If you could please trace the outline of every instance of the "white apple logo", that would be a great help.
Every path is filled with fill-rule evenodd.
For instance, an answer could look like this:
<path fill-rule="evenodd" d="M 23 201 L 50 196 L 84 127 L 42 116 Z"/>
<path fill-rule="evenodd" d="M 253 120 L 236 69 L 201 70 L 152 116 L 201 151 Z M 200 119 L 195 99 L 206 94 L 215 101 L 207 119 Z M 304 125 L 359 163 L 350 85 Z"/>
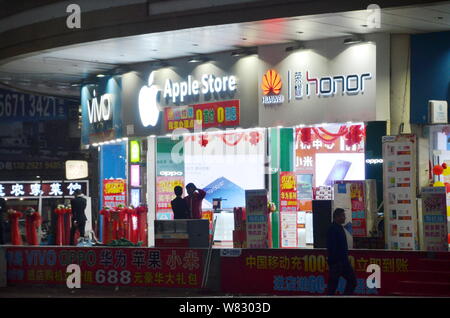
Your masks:
<path fill-rule="evenodd" d="M 149 76 L 148 81 L 148 86 L 144 86 L 140 89 L 139 96 L 139 111 L 141 120 L 144 127 L 150 126 L 154 126 L 158 123 L 160 109 L 157 100 L 157 96 L 160 91 L 156 85 L 153 85 L 154 79 L 154 72 L 152 71 Z"/>

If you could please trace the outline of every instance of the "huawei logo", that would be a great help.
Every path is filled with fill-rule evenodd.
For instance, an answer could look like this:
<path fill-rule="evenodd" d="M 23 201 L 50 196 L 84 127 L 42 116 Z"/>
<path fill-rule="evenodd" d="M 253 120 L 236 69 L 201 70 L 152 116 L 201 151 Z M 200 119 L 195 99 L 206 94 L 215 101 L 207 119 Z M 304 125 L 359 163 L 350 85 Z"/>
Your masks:
<path fill-rule="evenodd" d="M 263 92 L 262 103 L 265 104 L 280 104 L 284 102 L 284 96 L 280 94 L 282 86 L 282 82 L 281 77 L 274 69 L 269 69 L 264 75 L 262 79 L 262 83 L 261 87 Z"/>
<path fill-rule="evenodd" d="M 264 96 L 265 95 L 273 94 L 278 95 L 280 92 L 282 87 L 282 83 L 280 75 L 274 70 L 270 68 L 263 77 L 262 86 Z"/>

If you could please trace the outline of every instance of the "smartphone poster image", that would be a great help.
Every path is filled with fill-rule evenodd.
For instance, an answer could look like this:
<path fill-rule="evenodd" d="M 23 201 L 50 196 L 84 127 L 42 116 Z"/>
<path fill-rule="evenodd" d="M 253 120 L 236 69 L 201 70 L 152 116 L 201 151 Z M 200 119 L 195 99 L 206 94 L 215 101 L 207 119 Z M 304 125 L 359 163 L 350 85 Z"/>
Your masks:
<path fill-rule="evenodd" d="M 324 153 L 322 154 L 316 154 L 315 178 L 316 186 L 333 186 L 335 180 L 365 180 L 365 161 L 363 153 Z"/>

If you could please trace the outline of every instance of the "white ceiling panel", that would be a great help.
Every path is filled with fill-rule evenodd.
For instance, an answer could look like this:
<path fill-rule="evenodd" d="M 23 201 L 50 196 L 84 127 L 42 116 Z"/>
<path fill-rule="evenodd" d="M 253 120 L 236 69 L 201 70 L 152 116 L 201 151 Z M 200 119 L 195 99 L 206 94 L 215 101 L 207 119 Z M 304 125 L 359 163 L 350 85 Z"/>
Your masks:
<path fill-rule="evenodd" d="M 208 54 L 232 50 L 239 47 L 259 46 L 290 42 L 295 40 L 306 41 L 346 36 L 355 33 L 362 34 L 375 32 L 400 33 L 418 33 L 450 30 L 450 2 L 430 6 L 381 9 L 381 27 L 375 30 L 364 26 L 371 12 L 366 10 L 274 19 L 260 21 L 211 26 L 109 39 L 88 43 L 79 44 L 38 53 L 34 56 L 18 59 L 0 66 L 0 78 L 20 79 L 27 78 L 40 84 L 49 82 L 78 82 L 98 73 L 110 71 L 121 65 L 156 60 L 165 60 L 201 54 Z"/>

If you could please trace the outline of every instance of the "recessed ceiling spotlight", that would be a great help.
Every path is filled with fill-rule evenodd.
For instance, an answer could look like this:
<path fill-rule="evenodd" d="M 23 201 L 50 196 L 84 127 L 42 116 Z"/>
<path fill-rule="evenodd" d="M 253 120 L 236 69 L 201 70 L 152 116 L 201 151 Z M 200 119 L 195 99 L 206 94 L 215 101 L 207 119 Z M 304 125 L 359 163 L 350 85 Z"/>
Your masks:
<path fill-rule="evenodd" d="M 305 33 L 302 31 L 297 31 L 296 33 L 301 34 Z"/>
<path fill-rule="evenodd" d="M 98 74 L 96 75 L 98 78 L 102 78 L 106 76 L 103 74 Z"/>
<path fill-rule="evenodd" d="M 242 37 L 241 40 L 246 41 L 247 39 L 248 38 Z"/>
<path fill-rule="evenodd" d="M 204 57 L 200 56 L 196 56 L 191 58 L 187 61 L 190 63 L 198 63 L 205 62 L 208 60 Z"/>
<path fill-rule="evenodd" d="M 195 46 L 193 47 L 198 47 L 200 45 L 196 43 L 195 43 L 191 45 Z"/>
<path fill-rule="evenodd" d="M 366 24 L 362 24 L 361 27 L 367 28 L 369 26 Z"/>
<path fill-rule="evenodd" d="M 359 36 L 353 36 L 349 38 L 346 38 L 343 43 L 345 45 L 349 45 L 359 43 L 360 43 L 364 40 Z"/>
<path fill-rule="evenodd" d="M 441 20 L 445 19 L 441 16 L 437 16 L 439 17 L 436 17 L 436 19 Z"/>

